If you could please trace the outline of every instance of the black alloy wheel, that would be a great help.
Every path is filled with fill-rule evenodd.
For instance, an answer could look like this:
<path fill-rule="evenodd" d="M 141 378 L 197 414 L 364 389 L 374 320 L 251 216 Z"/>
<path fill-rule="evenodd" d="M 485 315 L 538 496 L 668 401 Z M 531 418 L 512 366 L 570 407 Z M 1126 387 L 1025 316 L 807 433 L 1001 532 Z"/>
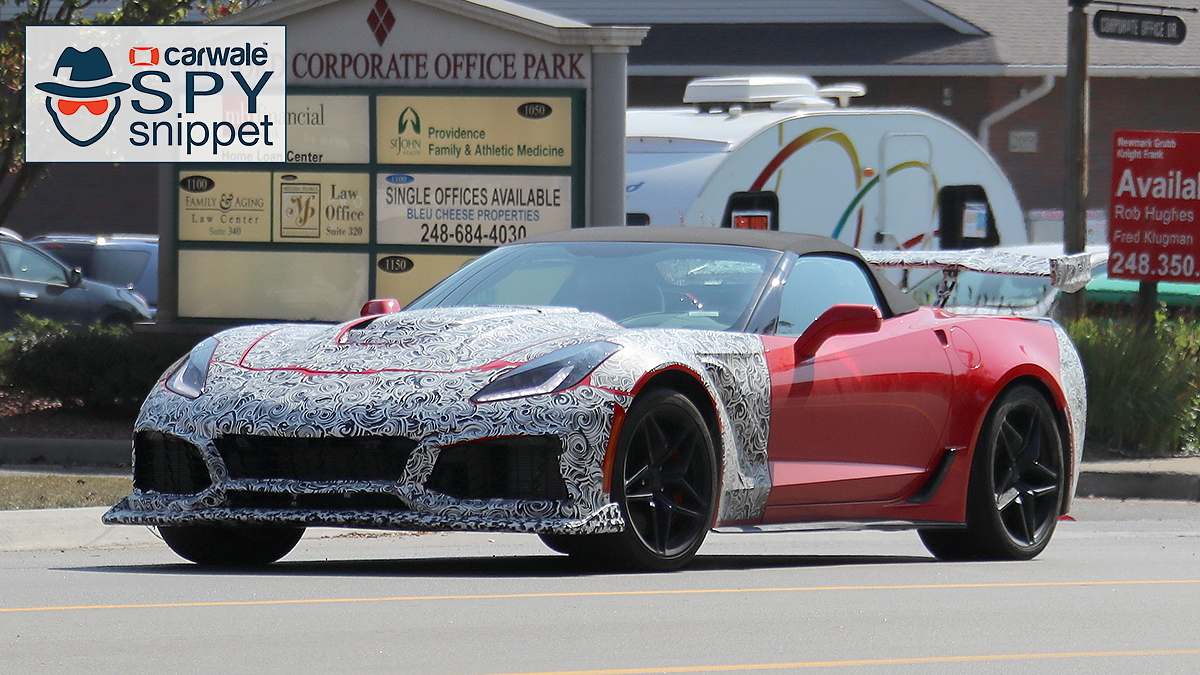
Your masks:
<path fill-rule="evenodd" d="M 702 414 L 688 397 L 674 390 L 659 389 L 645 393 L 636 400 L 624 422 L 614 464 L 613 499 L 619 504 L 626 523 L 625 531 L 614 536 L 619 544 L 612 550 L 619 562 L 645 569 L 663 570 L 681 568 L 694 556 L 713 524 L 718 494 L 718 472 L 714 440 Z"/>
<path fill-rule="evenodd" d="M 1040 391 L 1028 385 L 1018 385 L 1006 391 L 992 408 L 981 433 L 972 467 L 968 500 L 967 527 L 963 530 L 923 530 L 920 535 L 927 548 L 937 557 L 949 559 L 994 559 L 1025 560 L 1037 556 L 1049 542 L 1061 513 L 1068 471 L 1063 442 L 1053 409 Z"/>
<path fill-rule="evenodd" d="M 159 526 L 159 531 L 164 541 L 179 556 L 201 565 L 224 567 L 250 567 L 267 565 L 280 559 L 293 549 L 305 531 L 304 527 L 253 525 L 183 525 L 179 526 Z"/>

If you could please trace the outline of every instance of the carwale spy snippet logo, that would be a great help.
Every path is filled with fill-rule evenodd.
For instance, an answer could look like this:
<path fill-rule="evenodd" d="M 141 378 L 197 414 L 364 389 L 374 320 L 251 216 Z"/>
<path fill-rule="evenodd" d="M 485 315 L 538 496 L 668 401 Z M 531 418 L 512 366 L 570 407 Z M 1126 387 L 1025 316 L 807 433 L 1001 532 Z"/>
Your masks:
<path fill-rule="evenodd" d="M 286 145 L 285 32 L 284 26 L 31 26 L 26 28 L 26 159 L 35 162 L 284 162 Z"/>

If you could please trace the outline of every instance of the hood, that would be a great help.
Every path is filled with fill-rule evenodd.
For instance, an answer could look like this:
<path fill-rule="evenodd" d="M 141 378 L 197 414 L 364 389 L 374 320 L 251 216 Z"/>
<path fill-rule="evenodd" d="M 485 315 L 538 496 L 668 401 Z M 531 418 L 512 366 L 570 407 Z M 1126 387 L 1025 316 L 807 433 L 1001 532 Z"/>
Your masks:
<path fill-rule="evenodd" d="M 284 369 L 323 373 L 361 373 L 395 370 L 442 372 L 476 369 L 498 362 L 522 362 L 558 347 L 578 341 L 581 335 L 596 333 L 610 333 L 621 326 L 598 314 L 580 312 L 572 308 L 540 307 L 465 307 L 424 309 L 368 317 L 333 326 L 284 326 L 265 334 L 242 353 L 237 365 L 253 369 Z"/>

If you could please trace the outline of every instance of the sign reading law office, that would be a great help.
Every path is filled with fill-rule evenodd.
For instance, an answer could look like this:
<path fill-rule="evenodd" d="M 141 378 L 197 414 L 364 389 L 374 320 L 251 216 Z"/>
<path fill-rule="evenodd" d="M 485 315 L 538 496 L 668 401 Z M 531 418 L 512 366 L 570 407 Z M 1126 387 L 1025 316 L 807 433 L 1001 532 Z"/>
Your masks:
<path fill-rule="evenodd" d="M 414 95 L 377 98 L 376 158 L 382 163 L 454 165 L 572 166 L 573 100 L 564 96 L 459 96 Z"/>

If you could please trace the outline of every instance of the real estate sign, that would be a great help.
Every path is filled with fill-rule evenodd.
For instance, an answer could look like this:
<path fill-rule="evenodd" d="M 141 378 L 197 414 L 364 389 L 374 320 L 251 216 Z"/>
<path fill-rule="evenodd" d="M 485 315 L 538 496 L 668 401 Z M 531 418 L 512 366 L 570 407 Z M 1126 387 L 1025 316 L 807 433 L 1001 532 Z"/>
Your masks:
<path fill-rule="evenodd" d="M 1108 231 L 1110 248 L 1108 271 L 1110 277 L 1145 281 L 1200 282 L 1200 270 L 1197 266 L 1200 251 L 1200 132 L 1115 131 L 1114 136 Z"/>

